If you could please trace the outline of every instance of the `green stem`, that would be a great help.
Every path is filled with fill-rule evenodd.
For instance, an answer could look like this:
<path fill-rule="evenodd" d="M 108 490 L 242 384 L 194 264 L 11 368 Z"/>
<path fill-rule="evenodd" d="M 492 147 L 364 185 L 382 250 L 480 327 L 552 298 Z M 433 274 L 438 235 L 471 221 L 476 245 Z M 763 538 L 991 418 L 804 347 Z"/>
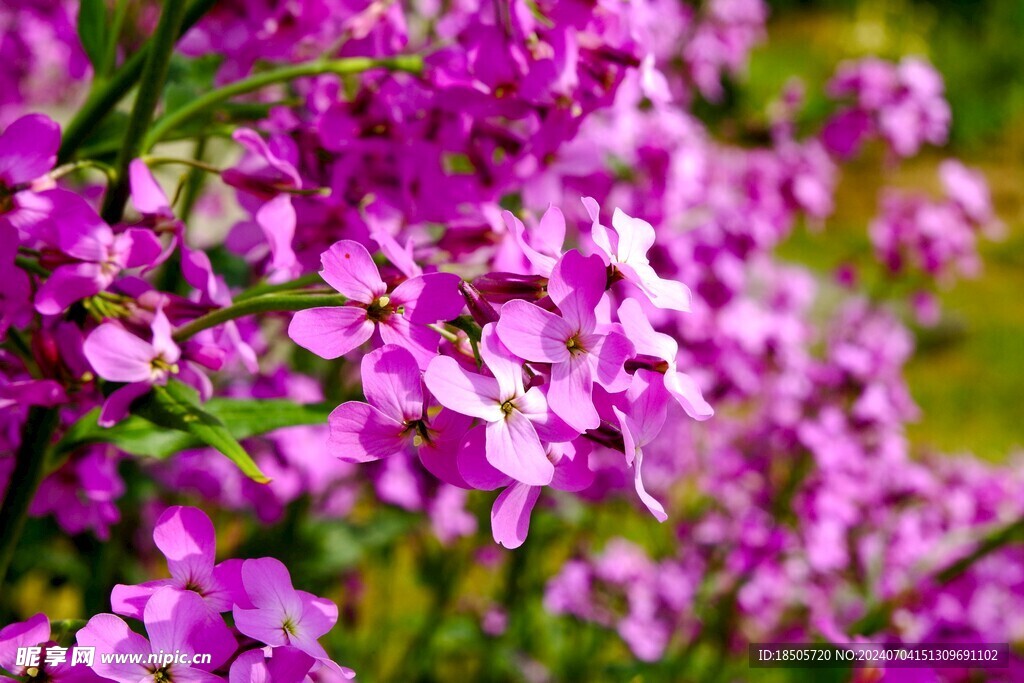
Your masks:
<path fill-rule="evenodd" d="M 42 481 L 46 460 L 46 453 L 59 420 L 59 411 L 55 408 L 34 406 L 30 409 L 22 431 L 22 439 L 16 454 L 15 463 L 0 510 L 0 529 L 4 530 L 0 538 L 0 586 L 4 586 L 4 581 L 22 533 L 30 504 Z"/>
<path fill-rule="evenodd" d="M 152 47 L 148 43 L 124 63 L 114 75 L 100 87 L 92 92 L 73 119 L 64 129 L 61 146 L 58 155 L 58 163 L 64 163 L 68 161 L 109 113 L 128 93 L 140 78 Z M 217 0 L 194 0 L 188 9 L 178 34 L 179 38 L 202 18 L 215 4 Z"/>
<path fill-rule="evenodd" d="M 23 270 L 43 277 L 47 277 L 51 274 L 49 270 L 42 266 L 36 261 L 20 255 L 15 256 L 15 265 Z"/>
<path fill-rule="evenodd" d="M 327 295 L 296 292 L 285 292 L 258 296 L 237 302 L 230 306 L 212 311 L 196 319 L 176 330 L 173 336 L 174 340 L 180 343 L 202 331 L 236 319 L 260 313 L 275 312 L 291 312 L 320 307 L 340 306 L 347 302 L 346 297 L 337 294 Z"/>
<path fill-rule="evenodd" d="M 100 64 L 97 69 L 97 76 L 104 79 L 111 71 L 114 67 L 116 62 L 118 42 L 126 19 L 129 2 L 126 0 L 118 0 L 115 7 L 110 36 Z"/>
<path fill-rule="evenodd" d="M 156 122 L 146 137 L 142 150 L 147 151 L 184 123 L 205 111 L 234 97 L 256 91 L 268 86 L 294 80 L 298 78 L 328 74 L 344 75 L 358 73 L 376 68 L 385 68 L 394 71 L 406 71 L 418 74 L 422 69 L 422 59 L 418 56 L 400 56 L 389 58 L 374 59 L 368 58 L 354 58 L 331 60 L 319 60 L 280 68 L 257 74 L 229 84 L 200 96 L 181 107 L 169 113 Z"/>
<path fill-rule="evenodd" d="M 140 158 L 150 167 L 174 164 L 188 166 L 194 169 L 217 175 L 221 174 L 223 170 L 197 159 L 192 159 L 146 155 Z"/>
<path fill-rule="evenodd" d="M 101 213 L 106 222 L 113 224 L 120 220 L 129 194 L 128 166 L 138 156 L 155 111 L 161 97 L 171 58 L 179 32 L 184 21 L 186 6 L 185 0 L 165 0 L 160 18 L 150 42 L 150 49 L 141 77 L 141 83 L 117 160 L 118 177 L 115 183 L 107 189 Z"/>
<path fill-rule="evenodd" d="M 310 285 L 319 284 L 323 282 L 319 272 L 313 272 L 283 283 L 273 284 L 264 283 L 255 285 L 237 295 L 234 299 L 236 303 L 262 295 L 276 292 L 301 289 Z"/>

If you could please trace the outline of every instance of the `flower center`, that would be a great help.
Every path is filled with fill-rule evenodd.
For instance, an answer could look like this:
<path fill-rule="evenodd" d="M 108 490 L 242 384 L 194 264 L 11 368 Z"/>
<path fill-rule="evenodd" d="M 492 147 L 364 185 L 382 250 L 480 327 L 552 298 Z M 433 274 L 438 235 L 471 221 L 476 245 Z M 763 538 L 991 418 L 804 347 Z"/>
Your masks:
<path fill-rule="evenodd" d="M 569 338 L 566 342 L 566 347 L 572 355 L 576 355 L 580 353 L 584 353 L 586 350 L 583 346 L 578 334 Z"/>
<path fill-rule="evenodd" d="M 292 636 L 295 636 L 297 632 L 297 628 L 295 622 L 291 617 L 287 617 L 284 622 L 282 626 L 283 630 L 288 634 Z"/>
<path fill-rule="evenodd" d="M 375 322 L 380 322 L 384 320 L 391 314 L 390 303 L 390 299 L 387 295 L 383 295 L 368 306 L 367 313 L 369 319 Z"/>
<path fill-rule="evenodd" d="M 175 363 L 169 363 L 161 356 L 151 360 L 151 365 L 154 375 L 159 376 L 163 376 L 167 374 L 177 374 L 179 371 L 179 366 Z"/>
<path fill-rule="evenodd" d="M 515 406 L 512 399 L 509 399 L 501 404 L 501 409 L 506 417 L 510 416 L 515 408 Z"/>

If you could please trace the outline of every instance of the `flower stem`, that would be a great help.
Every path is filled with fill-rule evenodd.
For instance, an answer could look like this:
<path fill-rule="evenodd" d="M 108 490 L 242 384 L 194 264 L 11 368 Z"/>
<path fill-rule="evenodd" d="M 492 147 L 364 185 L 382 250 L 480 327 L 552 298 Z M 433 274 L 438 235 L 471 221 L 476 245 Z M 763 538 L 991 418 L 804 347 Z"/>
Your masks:
<path fill-rule="evenodd" d="M 232 320 L 260 313 L 275 312 L 293 312 L 312 308 L 344 305 L 347 301 L 346 297 L 336 294 L 319 294 L 290 291 L 262 295 L 236 302 L 230 306 L 211 311 L 176 330 L 173 336 L 174 340 L 180 343 L 200 332 Z"/>
<path fill-rule="evenodd" d="M 174 47 L 185 18 L 186 0 L 165 0 L 157 27 L 149 43 L 150 49 L 141 76 L 141 82 L 116 163 L 118 175 L 113 185 L 109 186 L 105 195 L 101 213 L 106 222 L 113 224 L 121 219 L 129 191 L 128 169 L 130 162 L 138 156 L 155 111 L 160 100 Z"/>
<path fill-rule="evenodd" d="M 353 58 L 330 60 L 319 60 L 280 68 L 257 74 L 221 87 L 195 99 L 158 120 L 148 134 L 142 147 L 143 151 L 147 151 L 170 133 L 192 118 L 209 109 L 234 97 L 259 90 L 270 85 L 286 82 L 302 77 L 330 74 L 346 75 L 377 68 L 418 73 L 422 70 L 422 59 L 417 56 L 400 56 L 389 58 L 374 59 L 368 58 Z"/>
<path fill-rule="evenodd" d="M 6 493 L 0 506 L 0 529 L 4 530 L 0 537 L 0 586 L 2 586 L 22 533 L 31 502 L 42 481 L 46 462 L 46 454 L 53 434 L 58 424 L 59 409 L 35 406 L 30 409 L 22 431 L 22 439 L 16 454 L 15 466 L 10 476 Z"/>
<path fill-rule="evenodd" d="M 319 272 L 313 272 L 301 276 L 293 280 L 276 284 L 271 284 L 263 283 L 255 285 L 237 295 L 234 299 L 236 303 L 258 296 L 276 292 L 301 289 L 310 285 L 319 284 L 323 282 Z"/>
<path fill-rule="evenodd" d="M 64 163 L 70 160 L 74 154 L 116 105 L 132 88 L 140 77 L 152 47 L 147 44 L 123 64 L 112 77 L 91 93 L 76 115 L 63 131 L 62 141 L 58 156 L 58 163 Z M 177 34 L 179 38 L 202 18 L 215 4 L 217 0 L 194 0 L 189 6 L 182 24 Z"/>

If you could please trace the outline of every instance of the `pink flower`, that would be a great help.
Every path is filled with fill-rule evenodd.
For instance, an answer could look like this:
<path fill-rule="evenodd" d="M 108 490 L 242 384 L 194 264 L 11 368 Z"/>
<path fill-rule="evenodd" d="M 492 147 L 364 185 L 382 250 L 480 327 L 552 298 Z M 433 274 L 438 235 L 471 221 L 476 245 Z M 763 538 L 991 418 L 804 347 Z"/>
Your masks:
<path fill-rule="evenodd" d="M 167 586 L 178 591 L 193 592 L 201 597 L 213 613 L 229 611 L 235 603 L 243 599 L 240 575 L 241 561 L 232 559 L 215 565 L 215 532 L 211 520 L 203 511 L 193 507 L 173 506 L 164 511 L 155 525 L 153 536 L 154 542 L 166 558 L 171 578 L 151 581 L 136 585 L 117 584 L 111 593 L 111 609 L 118 614 L 141 619 L 146 605 L 153 594 Z"/>
<path fill-rule="evenodd" d="M 546 429 L 552 422 L 546 400 L 539 387 L 524 388 L 522 363 L 500 342 L 492 323 L 484 327 L 480 344 L 480 355 L 493 377 L 467 371 L 454 358 L 439 356 L 431 362 L 424 377 L 427 386 L 442 405 L 462 414 L 480 419 L 486 423 L 486 459 L 494 468 L 513 479 L 532 486 L 541 486 L 550 483 L 554 475 L 554 467 L 546 455 L 536 428 Z M 577 432 L 564 433 L 567 426 L 559 430 L 564 434 L 551 440 L 564 441 L 573 438 Z"/>
<path fill-rule="evenodd" d="M 331 630 L 338 618 L 338 607 L 330 601 L 293 588 L 287 568 L 278 560 L 270 557 L 243 561 L 241 572 L 242 582 L 250 601 L 249 605 L 235 604 L 233 611 L 235 626 L 242 633 L 274 647 L 291 646 L 303 651 L 347 678 L 355 676 L 352 672 L 333 663 L 317 639 Z"/>
<path fill-rule="evenodd" d="M 434 417 L 428 416 L 429 397 L 424 392 L 420 371 L 412 354 L 404 348 L 393 344 L 387 344 L 362 358 L 363 390 L 368 402 L 346 402 L 336 408 L 329 417 L 331 435 L 329 443 L 340 458 L 347 461 L 366 462 L 380 459 L 416 446 L 425 467 L 440 478 L 453 484 L 465 486 L 455 468 L 455 452 L 469 426 L 470 418 L 444 408 Z"/>
<path fill-rule="evenodd" d="M 503 344 L 515 354 L 529 361 L 551 363 L 551 387 L 547 395 L 551 410 L 579 432 L 598 427 L 600 419 L 592 398 L 594 379 L 611 391 L 622 391 L 630 380 L 623 370 L 624 361 L 633 355 L 633 348 L 628 339 L 609 325 L 598 325 L 595 311 L 605 291 L 606 268 L 598 256 L 584 257 L 574 250 L 569 252 L 559 261 L 551 275 L 548 291 L 561 313 L 561 317 L 529 302 L 514 299 L 503 306 L 496 330 Z"/>
<path fill-rule="evenodd" d="M 104 404 L 99 420 L 100 426 L 111 426 L 125 416 L 132 401 L 146 393 L 153 384 L 165 384 L 170 376 L 178 374 L 181 351 L 172 339 L 170 323 L 161 310 L 157 310 L 152 325 L 152 342 L 146 342 L 116 323 L 105 323 L 97 327 L 85 340 L 83 349 L 86 357 L 98 376 L 109 381 L 129 383 L 111 394 Z"/>
<path fill-rule="evenodd" d="M 495 541 L 506 548 L 513 549 L 521 546 L 527 536 L 532 511 L 543 488 L 518 482 L 494 468 L 486 458 L 484 429 L 476 428 L 469 433 L 458 456 L 458 467 L 464 479 L 474 488 L 482 490 L 492 490 L 505 486 L 504 490 L 494 501 L 491 513 L 492 534 Z M 549 486 L 559 490 L 571 492 L 585 490 L 594 480 L 594 474 L 588 467 L 589 443 L 580 439 L 573 443 L 548 444 L 545 454 L 555 469 Z"/>
<path fill-rule="evenodd" d="M 644 220 L 630 217 L 619 209 L 615 210 L 612 221 L 613 234 L 600 223 L 599 206 L 593 198 L 585 197 L 583 202 L 592 220 L 592 238 L 606 261 L 620 277 L 638 287 L 657 308 L 690 311 L 691 293 L 683 283 L 661 279 L 650 265 L 646 254 L 655 243 L 655 229 Z"/>
<path fill-rule="evenodd" d="M 678 342 L 670 336 L 654 330 L 640 303 L 636 299 L 628 298 L 619 307 L 618 316 L 627 335 L 635 346 L 637 353 L 651 356 L 664 362 L 663 379 L 664 386 L 689 416 L 697 420 L 705 420 L 713 416 L 715 410 L 704 400 L 699 386 L 692 377 L 676 369 L 676 359 L 678 352 Z"/>
<path fill-rule="evenodd" d="M 57 644 L 51 639 L 51 627 L 48 617 L 40 612 L 24 622 L 10 624 L 0 631 L 0 668 L 7 672 L 20 676 L 25 676 L 32 680 L 41 680 L 72 683 L 77 682 L 89 682 L 102 680 L 89 668 L 81 666 L 72 666 L 69 661 L 52 664 L 46 663 L 46 649 Z M 31 667 L 18 666 L 18 649 L 33 647 L 41 647 L 37 672 L 30 674 Z M 0 675 L 0 680 L 9 681 L 14 680 Z"/>
<path fill-rule="evenodd" d="M 660 432 L 666 419 L 668 400 L 668 394 L 660 382 L 653 381 L 655 374 L 647 370 L 638 370 L 634 375 L 632 382 L 625 395 L 628 412 L 624 411 L 617 407 L 612 407 L 622 432 L 627 463 L 633 466 L 634 478 L 634 485 L 640 499 L 656 518 L 662 522 L 668 519 L 663 506 L 648 493 L 643 484 L 641 471 L 643 458 L 643 447 L 655 439 Z"/>
<path fill-rule="evenodd" d="M 301 683 L 307 680 L 306 676 L 316 662 L 314 658 L 297 648 L 287 646 L 281 647 L 256 649 L 243 653 L 232 663 L 229 673 L 229 683 Z"/>
<path fill-rule="evenodd" d="M 219 614 L 210 611 L 197 593 L 165 587 L 156 591 L 147 602 L 143 614 L 143 619 L 149 639 L 131 630 L 121 618 L 112 614 L 100 614 L 93 617 L 77 634 L 77 641 L 80 646 L 97 648 L 93 670 L 102 677 L 121 683 L 137 683 L 143 680 L 193 681 L 200 683 L 223 680 L 210 672 L 216 669 L 234 653 L 237 643 Z M 198 653 L 211 655 L 209 664 L 198 664 L 194 667 L 179 663 L 166 664 L 148 663 L 148 655 L 158 653 L 174 653 L 178 651 L 190 657 Z M 112 654 L 134 654 L 142 656 L 142 663 L 104 662 L 99 653 Z"/>
<path fill-rule="evenodd" d="M 298 344 L 324 358 L 338 358 L 368 341 L 377 329 L 384 344 L 398 344 L 411 351 L 422 368 L 436 352 L 440 336 L 425 325 L 455 318 L 465 304 L 458 290 L 459 276 L 447 273 L 431 273 L 407 279 L 390 293 L 368 251 L 358 242 L 343 239 L 322 254 L 322 277 L 336 290 L 351 300 L 344 306 L 315 308 L 295 313 L 289 328 L 289 336 Z"/>
<path fill-rule="evenodd" d="M 39 195 L 50 203 L 56 226 L 56 245 L 72 262 L 57 266 L 36 293 L 35 302 L 36 310 L 45 315 L 56 315 L 75 302 L 103 291 L 109 287 L 123 269 L 154 265 L 163 250 L 154 232 L 147 229 L 131 228 L 116 235 L 86 201 L 76 194 L 66 190 L 56 189 Z"/>

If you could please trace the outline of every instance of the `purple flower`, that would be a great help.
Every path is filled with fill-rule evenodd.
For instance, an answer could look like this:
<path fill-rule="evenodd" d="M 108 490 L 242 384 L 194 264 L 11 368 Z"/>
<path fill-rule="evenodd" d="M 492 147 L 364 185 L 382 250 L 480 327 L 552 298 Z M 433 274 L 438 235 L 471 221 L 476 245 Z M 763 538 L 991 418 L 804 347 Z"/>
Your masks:
<path fill-rule="evenodd" d="M 253 215 L 255 224 L 270 248 L 269 280 L 273 282 L 286 280 L 297 275 L 299 267 L 292 245 L 296 226 L 296 213 L 288 191 L 302 187 L 302 181 L 294 165 L 294 158 L 297 153 L 291 140 L 283 136 L 273 136 L 268 144 L 256 131 L 244 128 L 235 131 L 232 137 L 247 149 L 238 165 L 222 172 L 224 182 L 239 189 L 239 202 Z M 237 244 L 246 241 L 241 235 L 250 231 L 251 224 L 242 223 L 236 226 L 229 241 Z"/>
<path fill-rule="evenodd" d="M 628 297 L 620 306 L 618 312 L 619 319 L 626 334 L 635 346 L 637 353 L 647 355 L 665 362 L 665 366 L 662 371 L 664 386 L 690 417 L 699 420 L 706 420 L 714 414 L 714 410 L 704 399 L 699 386 L 692 377 L 676 369 L 676 360 L 678 352 L 678 342 L 670 336 L 654 330 L 639 301 Z"/>
<path fill-rule="evenodd" d="M 333 663 L 317 639 L 331 630 L 338 618 L 338 607 L 330 601 L 293 588 L 287 568 L 278 560 L 270 557 L 243 561 L 241 572 L 242 583 L 250 601 L 247 605 L 235 604 L 233 611 L 235 626 L 241 633 L 274 647 L 289 646 L 295 647 L 348 678 L 355 676 L 352 672 Z"/>
<path fill-rule="evenodd" d="M 285 646 L 250 650 L 238 656 L 231 666 L 229 673 L 229 683 L 302 683 L 316 662 L 313 657 L 294 647 Z"/>
<path fill-rule="evenodd" d="M 110 527 L 120 521 L 120 514 L 115 501 L 124 493 L 125 486 L 117 470 L 121 456 L 109 448 L 98 446 L 85 449 L 44 480 L 32 501 L 30 512 L 33 516 L 53 514 L 58 524 L 69 534 L 77 534 L 91 529 L 101 540 L 108 540 Z"/>
<path fill-rule="evenodd" d="M 551 363 L 551 385 L 548 395 L 549 406 L 554 413 L 579 432 L 598 427 L 600 419 L 592 398 L 594 379 L 610 391 L 622 391 L 630 380 L 623 370 L 623 363 L 633 355 L 633 347 L 627 338 L 609 325 L 599 325 L 595 312 L 605 291 L 606 268 L 598 256 L 584 257 L 574 250 L 569 252 L 559 261 L 551 275 L 548 288 L 549 294 L 560 310 L 561 317 L 529 302 L 514 299 L 503 306 L 496 330 L 503 344 L 515 354 L 529 361 Z"/>
<path fill-rule="evenodd" d="M 131 228 L 116 235 L 88 203 L 78 195 L 65 190 L 55 189 L 39 195 L 49 201 L 56 226 L 56 247 L 72 261 L 56 267 L 36 293 L 35 304 L 37 310 L 46 315 L 56 315 L 75 302 L 103 291 L 109 287 L 122 270 L 153 265 L 161 255 L 162 247 L 155 233 L 147 229 Z"/>
<path fill-rule="evenodd" d="M 519 547 L 526 540 L 532 511 L 543 488 L 526 484 L 514 480 L 493 467 L 486 457 L 485 430 L 478 427 L 469 433 L 458 456 L 458 467 L 464 479 L 474 488 L 482 490 L 492 490 L 505 487 L 493 503 L 491 514 L 492 535 L 495 541 L 506 548 L 513 549 Z M 546 448 L 546 455 L 555 468 L 549 485 L 558 490 L 574 492 L 587 488 L 595 479 L 588 466 L 589 442 L 578 440 L 573 443 L 549 444 Z"/>
<path fill-rule="evenodd" d="M 152 341 L 146 342 L 116 323 L 105 323 L 96 328 L 84 342 L 84 353 L 90 364 L 99 376 L 109 381 L 129 383 L 111 394 L 104 404 L 99 420 L 100 426 L 111 426 L 126 415 L 132 401 L 146 393 L 153 384 L 166 384 L 170 376 L 178 374 L 181 351 L 172 339 L 170 324 L 162 310 L 157 310 L 152 325 Z"/>
<path fill-rule="evenodd" d="M 51 118 L 40 114 L 31 114 L 22 117 L 8 125 L 0 137 L 0 216 L 16 208 L 17 200 L 16 193 L 29 187 L 35 181 L 52 169 L 55 163 L 60 142 L 60 128 Z"/>
<path fill-rule="evenodd" d="M 219 614 L 210 611 L 200 596 L 194 592 L 165 587 L 156 591 L 147 602 L 143 614 L 143 619 L 149 639 L 131 630 L 124 620 L 112 614 L 100 614 L 93 617 L 77 634 L 78 645 L 97 649 L 93 670 L 102 677 L 121 683 L 137 683 L 142 680 L 157 680 L 210 682 L 223 680 L 212 673 L 235 652 L 237 643 Z M 210 662 L 192 666 L 180 663 L 148 663 L 148 655 L 177 652 L 191 658 L 198 653 L 210 655 Z M 142 663 L 103 662 L 100 653 L 112 654 L 141 655 Z"/>
<path fill-rule="evenodd" d="M 617 208 L 613 214 L 612 225 L 614 232 L 610 233 L 600 222 L 599 207 L 594 199 L 585 196 L 583 202 L 592 220 L 592 239 L 602 254 L 604 259 L 620 277 L 638 287 L 657 308 L 690 311 L 691 297 L 689 289 L 681 283 L 660 278 L 651 266 L 647 254 L 655 241 L 655 229 L 644 220 L 630 217 Z"/>
<path fill-rule="evenodd" d="M 215 532 L 210 518 L 198 508 L 175 506 L 165 510 L 155 525 L 153 535 L 154 542 L 166 558 L 171 578 L 151 581 L 136 585 L 117 584 L 111 593 L 111 608 L 117 614 L 142 619 L 146 605 L 153 594 L 167 586 L 178 591 L 192 592 L 202 597 L 210 611 L 217 613 L 230 611 L 235 603 L 244 600 L 240 576 L 241 560 L 229 560 L 215 565 Z"/>
<path fill-rule="evenodd" d="M 47 650 L 56 644 L 51 638 L 51 626 L 46 614 L 38 613 L 25 622 L 13 623 L 0 630 L 0 668 L 7 672 L 20 676 L 26 676 L 30 680 L 42 680 L 58 682 L 89 682 L 102 680 L 89 668 L 82 666 L 72 666 L 69 660 L 70 655 L 65 652 L 64 662 L 47 663 Z M 23 648 L 33 648 L 40 647 L 39 665 L 34 667 L 18 665 L 18 649 Z M 14 679 L 0 676 L 1 681 L 13 681 Z"/>
<path fill-rule="evenodd" d="M 451 357 L 439 356 L 430 363 L 424 377 L 427 386 L 442 405 L 461 414 L 477 418 L 486 423 L 486 459 L 497 470 L 518 481 L 533 486 L 542 486 L 550 483 L 554 475 L 554 467 L 547 457 L 537 430 L 553 424 L 545 396 L 539 387 L 524 388 L 522 363 L 500 341 L 492 323 L 484 327 L 480 344 L 480 357 L 493 376 L 469 372 Z M 571 430 L 567 434 L 555 427 L 564 434 L 552 440 L 565 441 L 574 437 L 577 433 Z"/>
<path fill-rule="evenodd" d="M 654 373 L 647 370 L 639 370 L 634 374 L 632 382 L 625 395 L 628 410 L 624 411 L 616 406 L 613 409 L 622 433 L 627 464 L 632 465 L 634 476 L 634 485 L 638 495 L 644 504 L 659 521 L 665 521 L 667 516 L 661 504 L 647 493 L 643 483 L 641 470 L 643 458 L 643 448 L 659 434 L 666 419 L 668 400 L 668 394 L 660 382 L 654 381 Z"/>
<path fill-rule="evenodd" d="M 429 396 L 425 393 L 419 368 L 413 355 L 403 347 L 387 344 L 363 357 L 361 368 L 363 390 L 368 402 L 346 402 L 334 410 L 328 420 L 331 429 L 330 444 L 340 458 L 347 461 L 366 462 L 386 457 L 414 446 L 418 448 L 423 465 L 447 482 L 454 477 L 456 486 L 461 482 L 455 469 L 455 452 L 471 421 L 464 416 L 446 409 L 432 417 L 428 414 Z"/>
<path fill-rule="evenodd" d="M 413 353 L 422 368 L 436 352 L 440 336 L 425 325 L 455 318 L 465 304 L 458 290 L 459 276 L 447 273 L 430 273 L 408 279 L 390 292 L 366 248 L 357 242 L 343 239 L 322 254 L 322 277 L 336 290 L 351 299 L 345 306 L 316 308 L 297 312 L 289 325 L 289 336 L 298 344 L 322 357 L 332 359 L 346 354 L 369 340 L 376 329 L 384 343 L 401 345 Z"/>

